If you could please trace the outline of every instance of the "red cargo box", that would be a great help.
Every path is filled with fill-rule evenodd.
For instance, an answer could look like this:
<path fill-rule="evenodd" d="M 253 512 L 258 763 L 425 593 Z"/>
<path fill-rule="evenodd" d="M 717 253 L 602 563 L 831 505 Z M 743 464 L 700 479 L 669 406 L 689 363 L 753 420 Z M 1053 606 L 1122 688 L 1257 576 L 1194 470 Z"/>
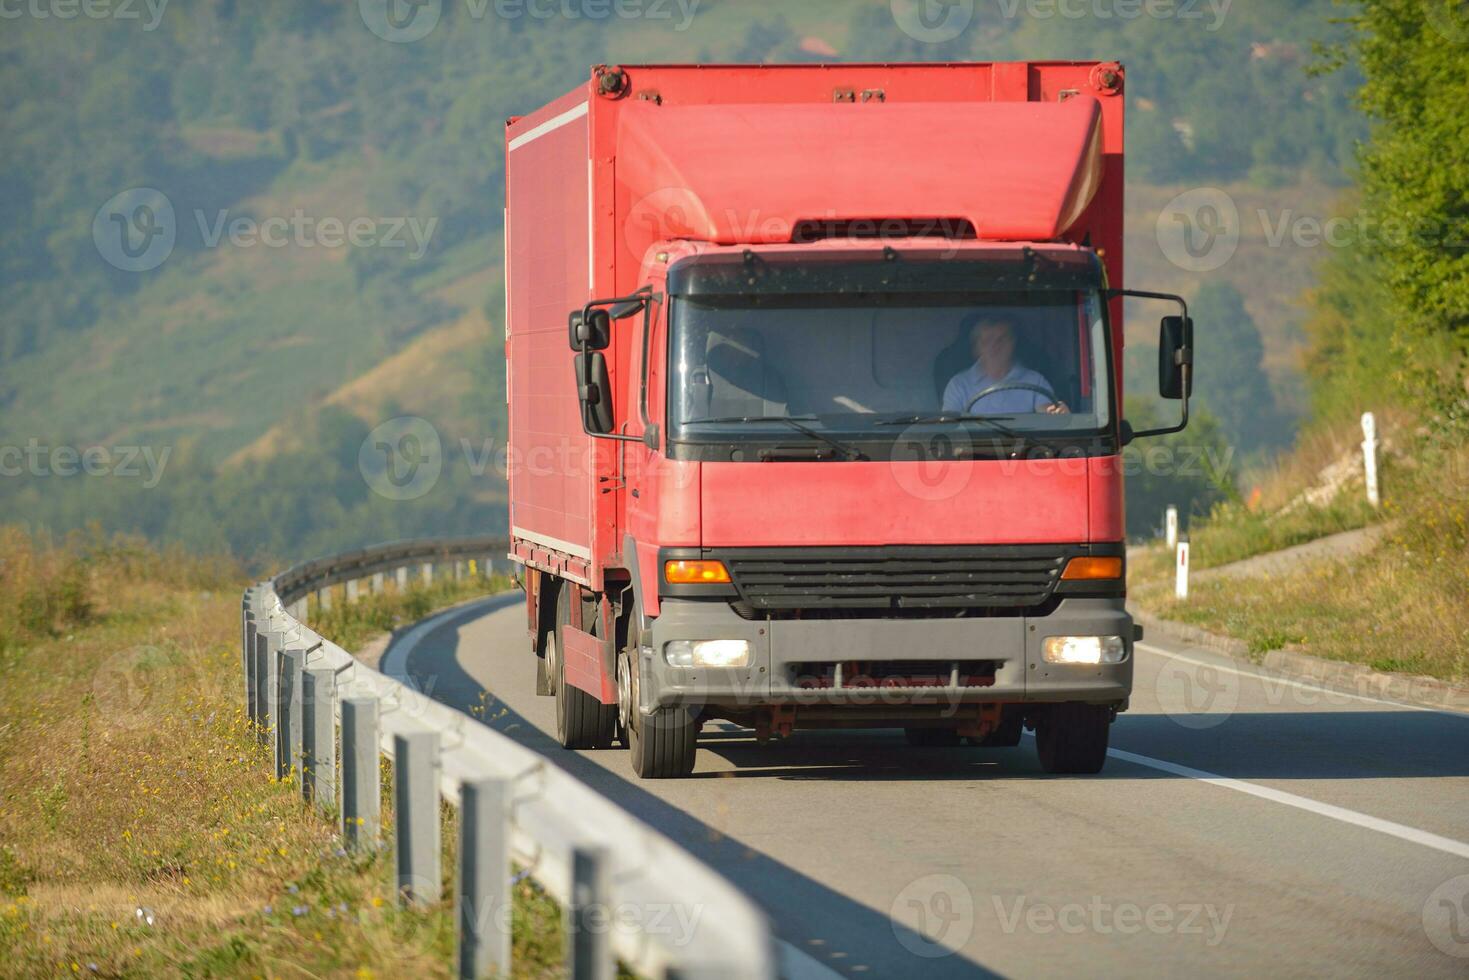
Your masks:
<path fill-rule="evenodd" d="M 859 223 L 902 217 L 985 240 L 1086 242 L 1102 252 L 1111 286 L 1122 287 L 1123 120 L 1122 73 L 1118 65 L 1089 62 L 1026 62 L 990 64 L 598 67 L 584 86 L 507 126 L 506 282 L 511 532 L 519 560 L 600 590 L 603 567 L 622 565 L 620 446 L 583 434 L 568 338 L 568 314 L 591 300 L 631 293 L 645 281 L 642 268 L 648 246 L 662 239 L 695 239 L 727 244 L 800 241 Z M 618 399 L 629 406 L 638 400 L 628 331 L 616 331 L 607 355 Z M 698 544 L 698 514 L 667 517 L 662 545 Z M 666 479 L 682 478 L 674 463 Z"/>

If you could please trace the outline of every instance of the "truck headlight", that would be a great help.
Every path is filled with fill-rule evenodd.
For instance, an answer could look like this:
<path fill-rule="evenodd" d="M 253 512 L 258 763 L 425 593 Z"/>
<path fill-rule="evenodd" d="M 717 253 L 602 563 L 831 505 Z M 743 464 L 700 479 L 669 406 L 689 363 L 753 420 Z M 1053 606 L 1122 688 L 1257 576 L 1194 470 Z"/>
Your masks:
<path fill-rule="evenodd" d="M 1062 664 L 1093 665 L 1122 663 L 1126 657 L 1126 647 L 1122 636 L 1053 636 L 1045 638 L 1043 646 L 1044 660 L 1049 663 Z"/>
<path fill-rule="evenodd" d="M 750 659 L 749 642 L 742 640 L 675 640 L 664 644 L 664 657 L 669 665 L 679 667 L 743 667 L 748 665 Z"/>

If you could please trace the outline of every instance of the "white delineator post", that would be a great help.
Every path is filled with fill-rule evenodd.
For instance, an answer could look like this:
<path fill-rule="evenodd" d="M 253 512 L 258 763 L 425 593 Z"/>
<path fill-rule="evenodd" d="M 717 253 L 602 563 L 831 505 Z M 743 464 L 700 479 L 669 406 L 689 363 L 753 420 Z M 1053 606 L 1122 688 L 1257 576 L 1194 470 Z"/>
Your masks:
<path fill-rule="evenodd" d="M 1165 535 L 1167 547 L 1171 550 L 1176 548 L 1178 541 L 1178 511 L 1176 506 L 1171 505 L 1166 509 L 1165 518 Z"/>
<path fill-rule="evenodd" d="M 1189 545 L 1188 541 L 1179 541 L 1176 545 L 1176 599 L 1183 600 L 1188 597 L 1188 581 Z"/>
<path fill-rule="evenodd" d="M 1380 504 L 1377 467 L 1377 444 L 1375 418 L 1373 412 L 1365 412 L 1360 419 L 1364 438 L 1362 445 L 1364 458 L 1366 493 L 1369 504 L 1376 509 Z"/>

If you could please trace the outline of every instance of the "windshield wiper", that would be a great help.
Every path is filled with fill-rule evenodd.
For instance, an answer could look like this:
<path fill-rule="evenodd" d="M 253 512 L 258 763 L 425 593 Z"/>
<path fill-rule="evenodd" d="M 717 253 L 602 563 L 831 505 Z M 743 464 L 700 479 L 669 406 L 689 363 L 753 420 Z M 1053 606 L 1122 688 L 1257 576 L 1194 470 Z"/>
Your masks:
<path fill-rule="evenodd" d="M 855 460 L 864 460 L 868 458 L 863 452 L 801 423 L 805 421 L 816 421 L 816 416 L 812 415 L 792 416 L 784 415 L 771 415 L 767 416 L 735 416 L 690 420 L 695 423 L 702 424 L 780 422 L 812 438 L 825 443 L 847 458 Z"/>
<path fill-rule="evenodd" d="M 965 415 L 954 413 L 939 413 L 927 415 L 915 415 L 891 419 L 878 420 L 873 425 L 882 426 L 926 424 L 935 424 L 945 422 L 979 422 L 987 425 L 999 433 L 1008 437 L 1018 437 L 1018 433 L 1008 427 L 1001 424 L 1002 421 L 1013 421 L 1014 416 L 1006 415 Z"/>

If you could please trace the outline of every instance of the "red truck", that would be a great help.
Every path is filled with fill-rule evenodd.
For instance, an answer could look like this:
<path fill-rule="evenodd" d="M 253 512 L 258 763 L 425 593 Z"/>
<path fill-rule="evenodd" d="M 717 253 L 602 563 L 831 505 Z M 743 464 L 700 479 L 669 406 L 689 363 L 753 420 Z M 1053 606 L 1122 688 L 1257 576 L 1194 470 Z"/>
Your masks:
<path fill-rule="evenodd" d="M 1183 429 L 1192 381 L 1192 325 L 1181 297 L 1123 290 L 1123 68 L 1116 63 L 1026 62 L 922 65 L 600 66 L 570 94 L 507 124 L 506 279 L 511 557 L 523 566 L 529 641 L 538 660 L 538 693 L 555 696 L 559 742 L 572 749 L 625 743 L 642 778 L 690 774 L 701 724 L 720 718 L 754 729 L 761 742 L 799 728 L 902 727 L 910 744 L 1014 746 L 1030 728 L 1046 772 L 1099 772 L 1111 723 L 1129 702 L 1136 630 L 1126 610 L 1122 448 L 1133 438 Z M 1159 394 L 1182 401 L 1179 425 L 1136 433 L 1122 417 L 1123 294 L 1176 304 L 1159 331 Z"/>

